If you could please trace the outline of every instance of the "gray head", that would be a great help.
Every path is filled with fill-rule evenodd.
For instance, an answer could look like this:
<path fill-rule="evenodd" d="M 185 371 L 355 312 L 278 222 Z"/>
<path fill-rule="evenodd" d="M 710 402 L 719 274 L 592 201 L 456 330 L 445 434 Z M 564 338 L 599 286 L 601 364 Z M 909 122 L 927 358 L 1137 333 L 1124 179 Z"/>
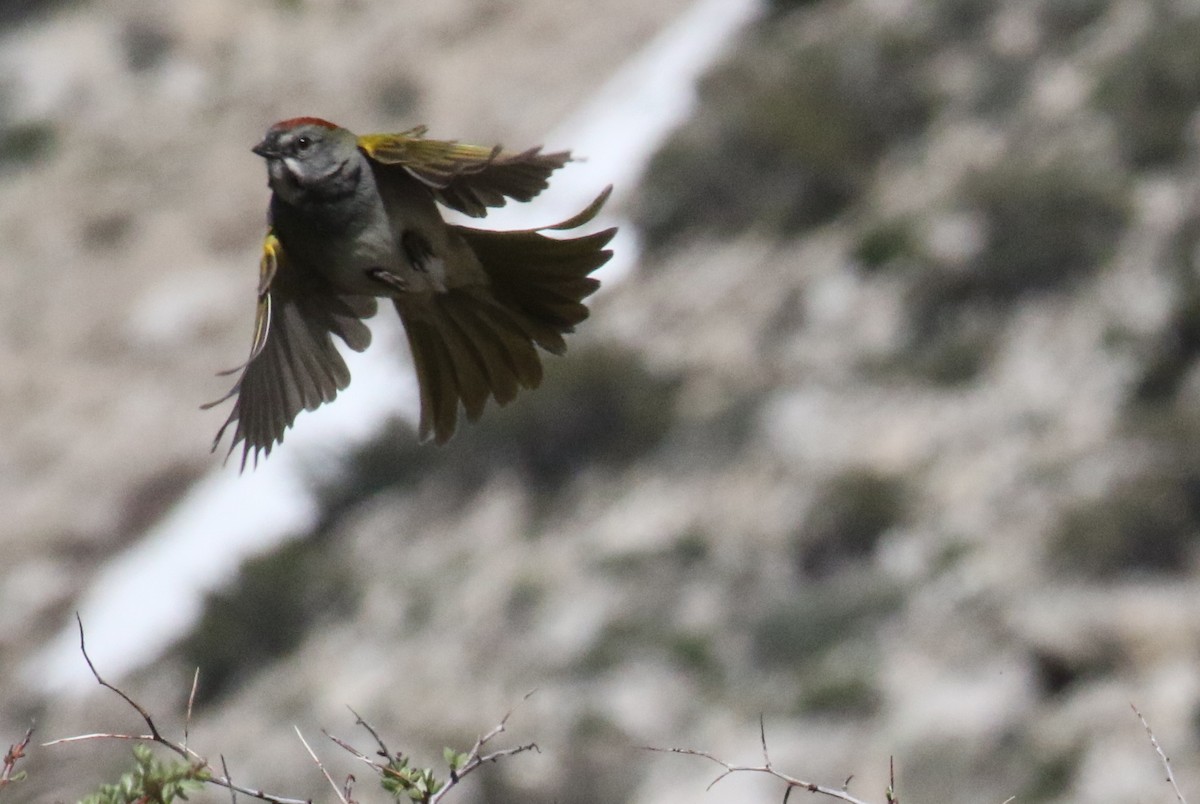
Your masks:
<path fill-rule="evenodd" d="M 356 136 L 348 130 L 322 119 L 313 117 L 300 117 L 279 122 L 270 128 L 261 142 L 252 148 L 253 152 L 267 160 L 270 188 L 289 204 L 298 205 L 352 193 L 359 177 L 361 165 Z"/>

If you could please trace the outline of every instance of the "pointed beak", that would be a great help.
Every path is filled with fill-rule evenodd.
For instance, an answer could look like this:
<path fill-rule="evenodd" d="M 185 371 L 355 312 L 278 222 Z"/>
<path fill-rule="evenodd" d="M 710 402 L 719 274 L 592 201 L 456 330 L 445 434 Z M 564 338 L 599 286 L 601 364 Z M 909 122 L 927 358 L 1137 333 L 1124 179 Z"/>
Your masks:
<path fill-rule="evenodd" d="M 257 155 L 266 159 L 277 158 L 281 153 L 269 143 L 267 139 L 264 140 L 251 148 L 251 151 Z"/>

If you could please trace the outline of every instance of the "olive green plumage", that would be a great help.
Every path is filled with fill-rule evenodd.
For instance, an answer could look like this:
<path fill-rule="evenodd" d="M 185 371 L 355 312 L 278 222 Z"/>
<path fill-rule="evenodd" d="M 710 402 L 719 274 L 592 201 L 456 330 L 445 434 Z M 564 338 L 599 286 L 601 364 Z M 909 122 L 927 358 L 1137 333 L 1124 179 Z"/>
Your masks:
<path fill-rule="evenodd" d="M 438 203 L 476 218 L 511 199 L 528 202 L 546 187 L 550 174 L 570 160 L 568 152 L 545 154 L 536 148 L 518 153 L 425 138 L 423 127 L 398 134 L 361 136 L 316 118 L 297 118 L 274 125 L 254 151 L 266 159 L 271 189 L 270 226 L 263 246 L 253 346 L 234 387 L 217 404 L 234 397 L 234 407 L 213 445 L 233 426 L 231 452 L 242 443 L 242 463 L 269 454 L 301 412 L 331 401 L 350 381 L 349 371 L 334 344 L 334 335 L 358 352 L 370 345 L 370 333 L 363 321 L 377 311 L 376 297 L 390 298 L 404 325 L 420 389 L 420 437 L 444 444 L 456 430 L 460 407 L 472 422 L 481 415 L 489 398 L 502 406 L 542 381 L 539 349 L 561 355 L 567 346 L 563 337 L 589 315 L 583 300 L 600 286 L 591 274 L 612 256 L 606 246 L 616 229 L 568 238 L 551 237 L 544 232 L 577 229 L 593 219 L 608 196 L 609 188 L 581 213 L 557 225 L 498 233 L 444 222 Z"/>

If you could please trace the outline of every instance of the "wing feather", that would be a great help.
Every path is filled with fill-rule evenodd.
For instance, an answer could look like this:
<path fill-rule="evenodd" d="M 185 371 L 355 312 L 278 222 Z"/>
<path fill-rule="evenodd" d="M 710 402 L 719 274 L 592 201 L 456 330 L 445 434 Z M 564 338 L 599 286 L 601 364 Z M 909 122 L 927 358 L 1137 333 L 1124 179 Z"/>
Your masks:
<path fill-rule="evenodd" d="M 230 426 L 233 432 L 229 455 L 242 443 L 242 469 L 253 458 L 269 455 L 302 410 L 311 410 L 333 399 L 350 381 L 350 372 L 332 340 L 335 335 L 356 351 L 362 351 L 370 344 L 370 332 L 362 320 L 376 313 L 376 301 L 370 297 L 341 295 L 323 283 L 317 272 L 300 268 L 290 261 L 275 233 L 269 232 L 264 242 L 252 346 L 247 362 L 227 373 L 241 372 L 227 395 L 202 407 L 209 408 L 234 397 L 233 409 L 214 439 L 214 451 Z"/>
<path fill-rule="evenodd" d="M 472 217 L 485 217 L 488 208 L 504 206 L 509 198 L 519 201 L 529 201 L 547 187 L 549 176 L 571 160 L 570 152 L 543 153 L 539 146 L 519 152 L 506 151 L 500 146 L 489 147 L 425 138 L 425 127 L 420 127 L 398 134 L 371 134 L 358 137 L 359 148 L 380 166 L 402 169 L 429 187 L 436 199 L 442 204 Z"/>

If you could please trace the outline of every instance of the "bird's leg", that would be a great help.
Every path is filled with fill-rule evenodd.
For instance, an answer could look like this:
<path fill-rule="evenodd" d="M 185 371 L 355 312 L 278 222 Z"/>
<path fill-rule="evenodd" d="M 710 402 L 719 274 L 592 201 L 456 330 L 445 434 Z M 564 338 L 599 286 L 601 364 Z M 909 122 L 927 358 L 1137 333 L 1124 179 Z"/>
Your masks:
<path fill-rule="evenodd" d="M 383 284 L 395 291 L 405 293 L 409 292 L 409 286 L 406 280 L 400 276 L 382 267 L 375 267 L 367 270 L 366 273 L 370 278 Z"/>

